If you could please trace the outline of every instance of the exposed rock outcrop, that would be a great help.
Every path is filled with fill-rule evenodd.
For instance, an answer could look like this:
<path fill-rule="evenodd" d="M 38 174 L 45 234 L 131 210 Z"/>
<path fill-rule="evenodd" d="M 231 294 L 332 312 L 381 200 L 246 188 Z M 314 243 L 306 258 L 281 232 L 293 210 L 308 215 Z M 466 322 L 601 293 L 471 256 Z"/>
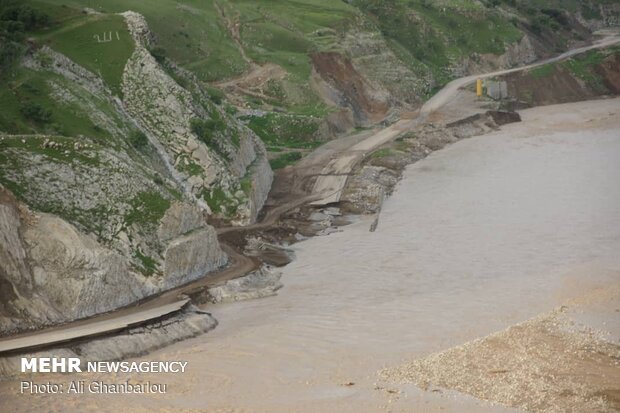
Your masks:
<path fill-rule="evenodd" d="M 44 323 L 59 317 L 59 313 L 51 308 L 48 312 L 47 304 L 36 295 L 33 288 L 35 283 L 29 263 L 25 245 L 22 236 L 23 229 L 20 209 L 17 200 L 8 192 L 0 189 L 0 261 L 3 265 L 0 265 L 0 324 L 6 332 L 21 327 L 23 314 L 28 314 L 33 321 Z"/>
<path fill-rule="evenodd" d="M 20 205 L 10 193 L 0 186 L 0 253 L 3 260 L 0 272 L 3 300 L 0 309 L 0 328 L 3 333 L 82 318 L 128 305 L 150 295 L 188 282 L 205 275 L 226 264 L 227 258 L 219 246 L 214 229 L 206 224 L 196 207 L 181 203 L 175 204 L 160 223 L 159 232 L 167 246 L 160 262 L 163 269 L 156 274 L 149 276 L 144 274 L 130 262 L 129 257 L 100 243 L 93 235 L 86 235 L 65 220 L 50 214 L 30 212 L 24 205 Z M 175 221 L 179 226 L 173 227 Z"/>
<path fill-rule="evenodd" d="M 215 231 L 212 227 L 206 226 L 188 234 L 175 239 L 169 244 L 165 252 L 164 261 L 165 263 L 163 285 L 164 289 L 173 287 L 198 278 L 221 267 L 226 264 L 227 258 L 223 251 L 220 249 Z"/>
<path fill-rule="evenodd" d="M 178 202 L 174 202 L 166 212 L 164 216 L 161 220 L 157 232 L 158 238 L 163 242 L 167 241 L 186 234 L 202 225 L 203 221 L 202 212 L 198 207 L 184 203 Z"/>
<path fill-rule="evenodd" d="M 102 246 L 94 238 L 79 232 L 74 226 L 59 218 L 48 214 L 32 216 L 33 223 L 27 226 L 24 232 L 24 240 L 26 244 L 34 278 L 33 291 L 47 299 L 52 307 L 61 314 L 63 319 L 81 318 L 127 305 L 155 290 L 155 286 L 146 282 L 144 276 L 131 270 L 126 259 L 118 253 Z"/>
<path fill-rule="evenodd" d="M 210 100 L 195 78 L 189 72 L 177 69 L 177 73 L 190 84 L 183 88 L 170 76 L 148 51 L 151 36 L 144 18 L 139 13 L 125 12 L 124 16 L 136 43 L 136 47 L 125 68 L 123 76 L 123 88 L 124 98 L 128 111 L 148 133 L 153 144 L 162 150 L 162 155 L 181 176 L 185 193 L 210 213 L 231 218 L 236 224 L 245 224 L 254 221 L 265 200 L 271 184 L 272 174 L 262 142 L 246 128 L 239 126 L 235 120 Z M 210 137 L 201 136 L 192 125 L 198 120 L 209 120 L 209 131 L 202 131 Z M 241 182 L 244 178 L 250 185 L 243 188 Z M 215 205 L 216 196 L 219 203 Z M 226 129 L 221 128 L 226 123 Z"/>
<path fill-rule="evenodd" d="M 214 303 L 231 302 L 249 299 L 261 298 L 274 295 L 283 286 L 280 280 L 282 273 L 270 267 L 264 266 L 257 270 L 243 277 L 228 281 L 221 286 L 208 289 L 209 301 Z"/>

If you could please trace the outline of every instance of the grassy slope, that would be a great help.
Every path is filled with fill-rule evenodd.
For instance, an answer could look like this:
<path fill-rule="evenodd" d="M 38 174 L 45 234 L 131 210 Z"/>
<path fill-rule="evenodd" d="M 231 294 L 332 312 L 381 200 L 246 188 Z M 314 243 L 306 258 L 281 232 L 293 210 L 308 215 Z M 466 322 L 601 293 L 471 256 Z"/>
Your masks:
<path fill-rule="evenodd" d="M 307 81 L 311 70 L 308 54 L 325 47 L 313 35 L 316 31 L 326 29 L 342 29 L 355 15 L 355 9 L 343 2 L 338 2 L 322 0 L 298 1 L 290 0 L 278 0 L 261 2 L 242 0 L 231 0 L 228 5 L 229 12 L 238 14 L 242 29 L 241 33 L 242 41 L 250 56 L 258 62 L 274 62 L 285 68 L 295 79 Z"/>
<path fill-rule="evenodd" d="M 40 41 L 47 44 L 52 48 L 62 53 L 80 65 L 93 72 L 100 75 L 116 95 L 121 95 L 120 85 L 124 66 L 134 50 L 134 44 L 122 16 L 116 15 L 89 15 L 67 22 L 51 32 L 41 34 Z M 105 42 L 103 36 L 108 36 Z"/>
<path fill-rule="evenodd" d="M 499 54 L 503 53 L 505 44 L 515 42 L 521 38 L 522 33 L 511 23 L 494 10 L 488 9 L 477 3 L 465 1 L 449 1 L 433 2 L 421 0 L 355 0 L 354 4 L 369 15 L 375 22 L 397 55 L 415 71 L 426 65 L 440 86 L 451 79 L 447 67 L 457 59 L 476 53 L 490 53 Z"/>
<path fill-rule="evenodd" d="M 583 54 L 578 55 L 564 61 L 544 65 L 540 67 L 529 70 L 528 74 L 534 78 L 543 78 L 551 76 L 555 74 L 557 70 L 564 69 L 587 84 L 591 88 L 596 91 L 606 92 L 601 75 L 595 69 L 607 56 L 616 55 L 620 53 L 620 47 L 616 46 L 607 49 L 599 50 L 591 50 Z"/>
<path fill-rule="evenodd" d="M 311 67 L 309 55 L 316 51 L 334 50 L 341 51 L 337 35 L 354 27 L 380 31 L 398 57 L 422 78 L 432 75 L 436 89 L 451 79 L 449 66 L 474 53 L 503 53 L 506 44 L 516 41 L 522 36 L 517 20 L 500 11 L 497 6 L 544 26 L 551 19 L 540 10 L 551 8 L 592 13 L 592 4 L 605 3 L 612 0 L 595 0 L 586 3 L 573 0 L 500 0 L 476 2 L 467 0 L 353 0 L 349 3 L 331 0 L 156 0 L 149 1 L 134 0 L 35 0 L 44 7 L 63 9 L 70 18 L 66 28 L 45 35 L 52 45 L 92 70 L 100 72 L 113 89 L 117 87 L 119 68 L 125 56 L 98 59 L 96 51 L 85 52 L 81 46 L 80 35 L 87 41 L 88 33 L 82 27 L 92 26 L 100 31 L 107 24 L 123 24 L 114 21 L 114 16 L 99 17 L 82 15 L 79 11 L 85 6 L 101 12 L 112 13 L 133 10 L 143 14 L 157 37 L 158 45 L 171 60 L 190 70 L 206 83 L 234 78 L 249 69 L 226 24 L 240 23 L 240 43 L 249 58 L 259 63 L 275 62 L 289 72 L 286 78 L 269 85 L 265 92 L 270 98 L 265 103 L 256 97 L 248 97 L 249 106 L 259 107 L 266 103 L 282 107 L 293 114 L 309 116 L 308 122 L 299 122 L 305 129 L 291 132 L 289 119 L 282 116 L 283 126 L 266 128 L 258 121 L 251 121 L 250 126 L 270 144 L 293 147 L 308 146 L 298 142 L 301 136 L 313 140 L 306 127 L 316 117 L 324 117 L 329 110 L 309 86 Z M 101 56 L 108 56 L 112 49 L 102 52 Z M 88 25 L 76 24 L 87 21 Z M 129 50 L 121 47 L 122 53 Z"/>
<path fill-rule="evenodd" d="M 141 13 L 146 17 L 151 29 L 157 34 L 159 44 L 165 51 L 167 56 L 179 64 L 191 70 L 204 81 L 212 81 L 240 74 L 246 69 L 246 65 L 221 21 L 212 1 L 204 1 L 194 0 L 181 3 L 171 0 L 155 0 L 151 1 L 135 0 L 108 0 L 104 3 L 96 0 L 42 0 L 49 4 L 59 5 L 65 5 L 78 10 L 84 7 L 89 7 L 100 12 L 111 13 L 118 13 L 131 10 Z"/>
<path fill-rule="evenodd" d="M 110 134 L 97 126 L 89 119 L 86 108 L 74 102 L 60 101 L 52 97 L 52 81 L 75 91 L 73 85 L 66 84 L 67 80 L 49 71 L 37 72 L 15 65 L 4 77 L 0 83 L 0 131 L 8 133 L 39 133 L 70 136 L 85 135 L 102 141 L 110 139 Z M 100 75 L 115 94 L 120 94 L 120 82 L 124 65 L 133 51 L 133 43 L 121 16 L 113 15 L 85 15 L 78 10 L 53 4 L 34 1 L 30 4 L 51 16 L 53 22 L 48 29 L 38 31 L 30 35 L 40 44 L 46 44 L 64 54 L 80 65 Z M 25 107 L 34 105 L 46 114 L 45 119 L 34 119 L 24 113 Z M 98 109 L 115 119 L 115 109 L 105 102 L 97 101 L 93 103 Z M 99 43 L 92 37 L 96 34 L 103 36 L 103 30 L 113 33 L 112 42 Z"/>
<path fill-rule="evenodd" d="M 68 102 L 61 102 L 51 96 L 52 90 L 50 80 L 59 84 L 66 84 L 66 80 L 60 76 L 50 72 L 38 72 L 23 68 L 14 69 L 10 80 L 1 84 L 0 91 L 0 132 L 15 134 L 29 134 L 36 133 L 69 136 L 85 135 L 100 141 L 108 141 L 112 138 L 109 132 L 97 126 L 89 119 L 85 108 L 76 103 Z M 35 104 L 49 114 L 49 119 L 40 120 L 30 118 L 23 113 L 25 106 Z M 96 101 L 97 109 L 113 116 L 115 111 L 107 102 Z"/>

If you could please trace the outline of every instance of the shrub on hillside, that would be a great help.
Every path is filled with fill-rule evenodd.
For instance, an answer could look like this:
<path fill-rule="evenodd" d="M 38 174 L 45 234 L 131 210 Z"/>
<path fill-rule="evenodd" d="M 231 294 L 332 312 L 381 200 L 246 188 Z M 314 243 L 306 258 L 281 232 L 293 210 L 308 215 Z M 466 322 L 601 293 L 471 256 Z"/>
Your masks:
<path fill-rule="evenodd" d="M 4 0 L 0 0 L 0 73 L 9 67 L 17 59 L 24 49 L 22 43 L 25 36 L 25 32 L 49 25 L 50 19 L 46 13 L 34 9 L 28 5 L 20 4 L 16 1 Z"/>
<path fill-rule="evenodd" d="M 220 130 L 224 129 L 225 126 L 222 120 L 206 119 L 204 120 L 202 119 L 195 118 L 191 120 L 190 125 L 192 132 L 204 143 L 211 147 L 214 142 L 214 132 Z"/>
<path fill-rule="evenodd" d="M 207 88 L 210 99 L 217 105 L 221 104 L 224 98 L 224 94 L 221 90 L 214 88 Z"/>
<path fill-rule="evenodd" d="M 25 118 L 32 121 L 40 123 L 46 123 L 50 122 L 52 115 L 50 111 L 44 108 L 40 105 L 36 103 L 32 102 L 27 102 L 22 104 L 20 111 Z"/>
<path fill-rule="evenodd" d="M 148 144 L 148 139 L 144 133 L 138 130 L 135 130 L 130 133 L 128 138 L 130 145 L 136 149 L 141 149 L 145 148 Z"/>
<path fill-rule="evenodd" d="M 153 56 L 158 63 L 162 64 L 165 62 L 166 56 L 166 51 L 163 47 L 159 46 L 157 46 L 149 50 L 151 55 Z"/>

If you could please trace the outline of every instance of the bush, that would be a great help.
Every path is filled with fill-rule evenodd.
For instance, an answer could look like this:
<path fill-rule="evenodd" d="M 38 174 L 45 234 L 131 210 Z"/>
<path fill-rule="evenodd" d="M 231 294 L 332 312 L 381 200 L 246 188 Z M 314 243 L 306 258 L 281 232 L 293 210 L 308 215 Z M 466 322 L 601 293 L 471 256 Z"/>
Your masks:
<path fill-rule="evenodd" d="M 227 105 L 225 109 L 226 113 L 230 114 L 228 115 L 233 115 L 233 116 L 237 114 L 238 113 L 238 109 L 234 106 L 230 105 Z"/>
<path fill-rule="evenodd" d="M 163 47 L 159 46 L 156 46 L 150 50 L 150 53 L 155 59 L 158 63 L 162 64 L 165 62 L 166 56 L 166 51 Z"/>
<path fill-rule="evenodd" d="M 21 106 L 20 111 L 25 118 L 32 121 L 40 123 L 49 123 L 51 119 L 52 115 L 50 111 L 44 108 L 40 105 L 36 103 L 32 102 L 26 102 Z"/>
<path fill-rule="evenodd" d="M 158 271 L 158 266 L 157 261 L 150 257 L 143 254 L 140 250 L 136 250 L 134 256 L 135 257 L 140 260 L 142 264 L 142 268 L 139 270 L 146 276 L 150 276 L 154 274 L 154 273 Z"/>
<path fill-rule="evenodd" d="M 191 119 L 190 125 L 192 132 L 204 143 L 209 147 L 213 142 L 213 137 L 212 130 L 206 122 L 200 119 Z"/>
<path fill-rule="evenodd" d="M 9 67 L 15 62 L 22 52 L 23 48 L 19 43 L 8 40 L 5 36 L 0 35 L 0 74 Z"/>
<path fill-rule="evenodd" d="M 214 103 L 218 105 L 221 104 L 225 96 L 223 92 L 221 90 L 214 88 L 208 88 L 207 90 L 210 98 Z"/>
<path fill-rule="evenodd" d="M 214 138 L 214 132 L 219 130 L 223 130 L 225 126 L 222 120 L 218 119 L 208 119 L 204 120 L 196 118 L 191 120 L 190 125 L 192 131 L 202 142 L 211 147 L 215 143 Z"/>
<path fill-rule="evenodd" d="M 128 138 L 130 145 L 136 149 L 141 149 L 145 148 L 148 144 L 148 139 L 144 133 L 138 130 L 135 130 L 130 133 Z"/>
<path fill-rule="evenodd" d="M 49 24 L 50 20 L 48 15 L 27 5 L 20 5 L 17 1 L 5 0 L 0 0 L 0 74 L 15 62 L 24 49 L 23 41 L 25 36 L 25 32 L 31 30 L 43 27 Z"/>
<path fill-rule="evenodd" d="M 16 2 L 4 1 L 0 3 L 0 20 L 5 21 L 20 22 L 23 26 L 23 30 L 30 30 L 46 26 L 50 21 L 49 15 L 33 8 L 28 5 L 17 5 Z"/>

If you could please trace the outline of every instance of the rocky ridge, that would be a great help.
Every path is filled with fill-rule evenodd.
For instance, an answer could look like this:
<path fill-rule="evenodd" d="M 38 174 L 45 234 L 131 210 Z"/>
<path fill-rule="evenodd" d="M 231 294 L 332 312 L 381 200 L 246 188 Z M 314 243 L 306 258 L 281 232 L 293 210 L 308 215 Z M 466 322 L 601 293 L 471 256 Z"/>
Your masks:
<path fill-rule="evenodd" d="M 32 51 L 23 58 L 22 67 L 45 76 L 50 98 L 61 106 L 71 108 L 76 118 L 89 120 L 95 130 L 108 133 L 108 140 L 88 135 L 0 134 L 0 224 L 4 229 L 0 243 L 0 256 L 4 257 L 0 270 L 3 298 L 0 310 L 0 333 L 4 334 L 66 322 L 115 309 L 204 276 L 226 265 L 227 257 L 220 247 L 215 230 L 205 222 L 208 215 L 224 218 L 235 224 L 243 225 L 254 221 L 266 198 L 273 179 L 263 144 L 257 136 L 215 104 L 196 79 L 186 76 L 183 88 L 147 50 L 151 36 L 144 19 L 138 13 L 126 12 L 125 19 L 137 45 L 125 68 L 122 99 L 114 95 L 100 77 L 47 46 Z M 214 121 L 217 127 L 211 139 L 200 139 L 191 123 Z"/>
<path fill-rule="evenodd" d="M 148 51 L 151 36 L 145 19 L 139 13 L 125 11 L 124 16 L 136 44 L 136 49 L 126 65 L 123 77 L 123 90 L 125 103 L 129 112 L 165 151 L 163 155 L 183 176 L 185 192 L 211 213 L 230 214 L 239 225 L 253 222 L 267 195 L 272 177 L 262 142 L 253 133 L 236 125 L 226 113 L 203 96 L 198 95 L 201 91 L 199 86 L 185 88 L 179 85 L 162 67 Z M 216 138 L 212 138 L 208 145 L 197 136 L 191 125 L 194 119 L 207 119 L 226 123 L 229 127 Z M 215 191 L 222 191 L 228 205 L 208 205 Z M 246 177 L 249 181 L 248 187 L 244 188 L 240 181 Z M 185 80 L 196 83 L 196 78 L 186 75 Z"/>

